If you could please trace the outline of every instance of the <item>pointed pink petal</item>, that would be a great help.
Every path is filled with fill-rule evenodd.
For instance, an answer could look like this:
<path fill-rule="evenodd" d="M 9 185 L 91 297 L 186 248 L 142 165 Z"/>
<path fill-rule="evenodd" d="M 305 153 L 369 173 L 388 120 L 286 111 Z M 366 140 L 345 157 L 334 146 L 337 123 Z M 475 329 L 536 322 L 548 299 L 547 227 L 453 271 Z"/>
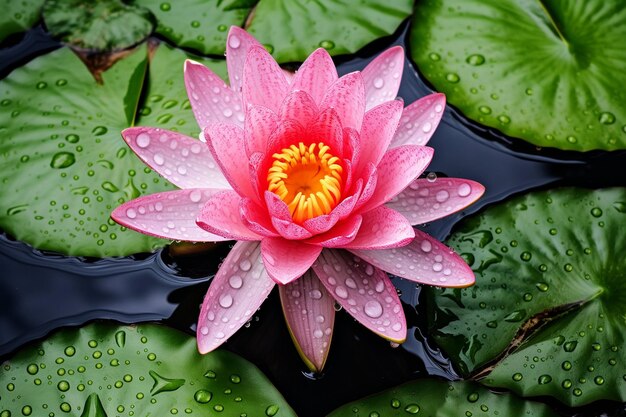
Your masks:
<path fill-rule="evenodd" d="M 322 249 L 321 247 L 310 245 L 297 241 L 291 241 L 281 238 L 264 238 L 261 243 L 263 261 L 266 269 L 271 278 L 276 282 L 283 285 L 291 282 L 302 276 L 309 268 L 318 256 Z"/>
<path fill-rule="evenodd" d="M 351 128 L 344 128 L 343 131 L 343 141 L 347 146 L 343 153 L 344 158 L 350 160 L 353 168 L 359 166 L 360 157 L 361 149 L 360 138 L 360 134 L 355 130 Z"/>
<path fill-rule="evenodd" d="M 354 240 L 343 247 L 350 249 L 384 249 L 398 247 L 406 245 L 414 238 L 415 234 L 413 229 L 410 224 L 404 216 L 394 210 L 381 206 L 363 214 L 363 222 Z"/>
<path fill-rule="evenodd" d="M 268 237 L 277 237 L 278 235 L 273 226 L 265 209 L 261 207 L 250 199 L 248 198 L 244 198 L 240 206 L 240 211 L 242 220 L 247 227 L 254 232 L 260 235 Z"/>
<path fill-rule="evenodd" d="M 255 153 L 260 152 L 265 153 L 270 136 L 276 128 L 278 124 L 278 117 L 275 113 L 263 106 L 252 106 L 248 108 L 245 121 L 244 135 L 245 139 L 246 155 L 249 157 Z"/>
<path fill-rule="evenodd" d="M 302 90 L 307 92 L 313 99 L 316 104 L 320 105 L 327 90 L 338 78 L 336 69 L 331 57 L 325 49 L 319 48 L 310 55 L 300 67 L 293 80 L 291 86 L 292 90 Z"/>
<path fill-rule="evenodd" d="M 223 343 L 248 321 L 270 293 L 275 284 L 268 276 L 261 260 L 259 242 L 237 242 L 224 261 L 211 283 L 200 312 L 197 329 L 197 342 L 200 353 L 207 353 L 215 349 Z"/>
<path fill-rule="evenodd" d="M 362 178 L 357 179 L 357 183 L 365 184 L 354 209 L 356 211 L 357 211 L 370 200 L 373 195 L 375 191 L 378 180 L 378 173 L 376 167 L 372 163 L 368 163 L 365 168 L 364 172 L 361 174 Z"/>
<path fill-rule="evenodd" d="M 284 74 L 279 66 L 267 51 L 262 47 L 253 46 L 248 52 L 244 69 L 243 96 L 245 104 L 262 105 L 277 113 L 279 112 L 281 104 L 287 92 L 289 87 Z"/>
<path fill-rule="evenodd" d="M 311 97 L 306 92 L 297 90 L 290 93 L 285 97 L 280 110 L 280 119 L 289 119 L 296 120 L 303 126 L 307 126 L 314 121 L 316 116 L 317 116 L 318 110 L 317 106 Z"/>
<path fill-rule="evenodd" d="M 444 94 L 436 93 L 421 98 L 405 108 L 395 135 L 390 145 L 390 149 L 404 145 L 425 145 L 431 137 L 439 123 L 445 108 L 446 99 Z"/>
<path fill-rule="evenodd" d="M 384 156 L 377 168 L 378 179 L 373 195 L 364 205 L 360 210 L 363 211 L 368 211 L 385 203 L 400 193 L 424 171 L 432 159 L 434 150 L 428 147 L 408 145 L 389 150 Z"/>
<path fill-rule="evenodd" d="M 241 196 L 252 197 L 258 196 L 253 187 L 253 183 L 250 177 L 250 172 L 248 162 L 246 155 L 243 130 L 239 127 L 231 124 L 222 123 L 219 123 L 208 126 L 204 131 L 204 135 L 214 158 L 216 160 L 229 183 Z"/>
<path fill-rule="evenodd" d="M 328 90 L 320 106 L 320 110 L 324 110 L 328 108 L 334 108 L 338 114 L 343 127 L 349 127 L 360 131 L 365 111 L 365 93 L 363 79 L 360 72 L 352 72 L 338 79 Z"/>
<path fill-rule="evenodd" d="M 390 273 L 415 282 L 442 287 L 466 287 L 472 285 L 475 280 L 474 274 L 468 265 L 454 251 L 420 230 L 415 229 L 416 237 L 411 243 L 403 247 L 384 250 L 350 250 L 356 255 L 368 262 Z"/>
<path fill-rule="evenodd" d="M 202 131 L 209 124 L 220 122 L 230 122 L 238 125 L 242 125 L 244 120 L 244 113 L 242 106 L 240 94 L 230 89 L 221 78 L 203 65 L 188 59 L 185 63 L 184 74 L 185 83 L 189 99 L 196 119 Z"/>
<path fill-rule="evenodd" d="M 150 127 L 135 127 L 126 129 L 122 133 L 123 138 L 140 159 L 157 172 L 175 185 L 181 188 L 216 188 L 231 189 L 230 185 L 219 169 L 206 145 L 198 140 L 189 137 L 176 132 Z"/>
<path fill-rule="evenodd" d="M 303 222 L 303 227 L 305 227 L 310 233 L 314 235 L 326 232 L 332 227 L 339 221 L 339 216 L 336 214 L 331 212 L 331 214 L 317 216 L 313 218 L 307 220 Z"/>
<path fill-rule="evenodd" d="M 286 120 L 281 120 L 276 128 L 269 137 L 267 148 L 267 152 L 271 156 L 274 152 L 279 152 L 283 149 L 288 147 L 293 144 L 297 144 L 306 137 L 307 133 L 300 123 L 297 121 L 288 119 Z M 267 159 L 271 161 L 271 158 Z"/>
<path fill-rule="evenodd" d="M 169 239 L 186 241 L 209 242 L 229 240 L 224 237 L 207 232 L 196 225 L 195 219 L 205 202 L 215 195 L 225 190 L 217 189 L 186 189 L 159 193 L 140 197 L 125 203 L 117 208 L 112 212 L 111 217 L 121 225 L 148 235 Z"/>
<path fill-rule="evenodd" d="M 286 203 L 281 200 L 277 195 L 269 191 L 265 191 L 265 201 L 272 225 L 277 232 L 286 239 L 291 240 L 300 240 L 308 238 L 312 236 L 311 232 L 302 226 L 294 223 Z"/>
<path fill-rule="evenodd" d="M 307 240 L 308 243 L 328 248 L 343 247 L 352 242 L 357 235 L 362 223 L 362 216 L 356 215 L 340 222 L 327 232 L 315 236 Z"/>
<path fill-rule="evenodd" d="M 344 150 L 343 131 L 341 121 L 336 111 L 332 108 L 328 108 L 318 114 L 315 120 L 307 127 L 306 132 L 313 142 L 323 142 L 331 148 L 330 152 L 334 155 L 340 157 L 344 154 Z"/>
<path fill-rule="evenodd" d="M 347 251 L 325 249 L 313 266 L 314 271 L 328 291 L 343 308 L 358 321 L 373 332 L 387 339 L 400 344 L 405 341 L 407 332 L 406 321 L 402 307 L 395 288 L 385 273 L 369 264 L 357 259 Z"/>
<path fill-rule="evenodd" d="M 363 164 L 372 162 L 375 166 L 380 162 L 388 147 L 390 142 L 394 135 L 403 110 L 403 103 L 398 100 L 393 100 L 382 104 L 372 109 L 365 114 L 362 129 L 360 135 L 360 153 L 359 157 Z M 360 172 L 361 168 L 360 165 L 355 171 Z"/>
<path fill-rule="evenodd" d="M 243 84 L 243 79 L 244 67 L 248 52 L 252 46 L 262 46 L 258 41 L 241 28 L 233 26 L 231 27 L 228 34 L 226 49 L 226 59 L 230 85 L 233 91 L 237 92 L 241 92 Z"/>
<path fill-rule="evenodd" d="M 362 72 L 365 87 L 366 99 L 366 107 L 368 110 L 386 101 L 394 100 L 397 96 L 403 71 L 404 63 L 404 49 L 398 45 L 385 51 L 368 64 Z"/>
<path fill-rule="evenodd" d="M 251 230 L 244 223 L 240 214 L 239 209 L 242 199 L 235 191 L 228 190 L 216 194 L 207 201 L 198 215 L 196 222 L 198 226 L 211 233 L 222 236 L 228 239 L 250 241 L 261 240 L 261 236 Z"/>
<path fill-rule="evenodd" d="M 461 210 L 474 202 L 484 193 L 485 189 L 482 185 L 474 181 L 456 178 L 439 178 L 434 181 L 419 177 L 398 195 L 388 202 L 386 206 L 397 211 L 406 217 L 412 225 L 423 224 L 441 218 Z"/>
<path fill-rule="evenodd" d="M 299 279 L 284 286 L 279 286 L 280 296 L 284 315 L 293 341 L 301 357 L 309 369 L 314 372 L 319 372 L 323 369 L 330 347 L 335 318 L 334 299 L 330 296 L 313 271 L 309 270 Z"/>

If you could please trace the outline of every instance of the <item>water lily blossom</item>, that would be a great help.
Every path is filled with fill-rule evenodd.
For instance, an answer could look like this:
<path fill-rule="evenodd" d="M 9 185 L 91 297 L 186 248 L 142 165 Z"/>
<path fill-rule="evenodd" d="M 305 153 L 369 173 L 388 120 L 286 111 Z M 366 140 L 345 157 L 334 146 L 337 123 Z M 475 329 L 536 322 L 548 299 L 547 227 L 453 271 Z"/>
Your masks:
<path fill-rule="evenodd" d="M 187 60 L 184 75 L 189 99 L 202 132 L 199 141 L 175 132 L 149 127 L 134 127 L 123 131 L 123 138 L 142 160 L 180 189 L 141 197 L 117 207 L 111 216 L 120 224 L 147 234 L 183 241 L 237 241 L 212 281 L 198 318 L 197 337 L 199 351 L 205 353 L 217 348 L 248 321 L 277 283 L 288 328 L 300 354 L 310 370 L 322 370 L 329 350 L 337 304 L 370 330 L 398 344 L 406 339 L 407 326 L 400 300 L 386 272 L 420 283 L 440 286 L 463 287 L 474 283 L 474 273 L 456 253 L 411 225 L 432 221 L 464 208 L 482 195 L 484 188 L 474 181 L 452 178 L 420 178 L 433 157 L 433 149 L 425 145 L 439 122 L 446 102 L 442 94 L 431 94 L 406 107 L 396 98 L 404 65 L 404 50 L 396 46 L 382 53 L 363 70 L 338 77 L 333 61 L 323 48 L 313 52 L 294 75 L 287 75 L 255 39 L 238 27 L 229 31 L 226 54 L 230 86 L 201 64 Z"/>

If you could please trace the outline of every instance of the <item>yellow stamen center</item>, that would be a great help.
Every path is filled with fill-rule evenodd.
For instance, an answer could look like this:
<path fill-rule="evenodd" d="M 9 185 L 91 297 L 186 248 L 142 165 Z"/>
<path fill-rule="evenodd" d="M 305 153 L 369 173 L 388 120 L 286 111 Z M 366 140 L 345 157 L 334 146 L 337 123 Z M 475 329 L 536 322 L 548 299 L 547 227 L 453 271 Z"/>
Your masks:
<path fill-rule="evenodd" d="M 297 223 L 301 223 L 310 218 L 329 213 L 340 201 L 342 186 L 342 176 L 343 168 L 340 164 L 340 159 L 330 153 L 330 147 L 321 142 L 312 144 L 307 146 L 301 142 L 295 145 L 285 148 L 279 153 L 273 154 L 274 161 L 267 174 L 268 190 L 278 195 L 288 206 L 293 219 Z"/>

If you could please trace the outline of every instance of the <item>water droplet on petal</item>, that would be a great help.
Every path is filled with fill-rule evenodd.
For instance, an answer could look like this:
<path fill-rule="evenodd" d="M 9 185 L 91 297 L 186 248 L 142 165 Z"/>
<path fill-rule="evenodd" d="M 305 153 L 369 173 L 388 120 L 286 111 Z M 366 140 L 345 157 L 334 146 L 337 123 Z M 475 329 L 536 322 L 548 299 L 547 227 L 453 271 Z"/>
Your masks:
<path fill-rule="evenodd" d="M 229 278 L 229 285 L 234 289 L 238 289 L 242 287 L 243 283 L 243 281 L 241 277 L 237 275 L 234 275 Z M 220 303 L 223 307 L 227 308 L 227 306 L 222 305 L 222 303 L 220 299 Z M 231 303 L 232 305 L 232 301 L 231 299 Z"/>
<path fill-rule="evenodd" d="M 435 197 L 437 202 L 442 203 L 448 200 L 449 196 L 449 195 L 448 191 L 444 190 L 439 190 L 441 191 L 438 191 Z"/>
<path fill-rule="evenodd" d="M 131 208 L 130 208 L 126 210 L 126 215 L 128 218 L 133 219 L 137 217 L 137 213 L 135 209 Z"/>
<path fill-rule="evenodd" d="M 384 85 L 384 81 L 382 78 L 378 77 L 376 77 L 373 82 L 374 87 L 378 89 L 382 88 Z"/>
<path fill-rule="evenodd" d="M 232 306 L 233 302 L 233 299 L 231 295 L 229 294 L 225 294 L 220 297 L 219 302 L 220 306 L 224 308 L 228 308 Z"/>
<path fill-rule="evenodd" d="M 229 45 L 232 49 L 237 49 L 241 45 L 241 41 L 240 40 L 237 36 L 233 35 L 231 36 L 230 36 L 228 41 Z"/>
<path fill-rule="evenodd" d="M 153 159 L 156 165 L 162 166 L 163 165 L 165 161 L 163 155 L 159 153 L 155 153 L 157 154 L 154 154 Z"/>
<path fill-rule="evenodd" d="M 240 262 L 239 266 L 242 271 L 246 272 L 250 270 L 252 265 L 250 261 L 246 259 L 245 259 Z"/>
<path fill-rule="evenodd" d="M 342 286 L 338 286 L 335 290 L 335 294 L 339 297 L 343 299 L 346 299 L 348 296 L 347 290 L 343 287 Z"/>
<path fill-rule="evenodd" d="M 464 197 L 468 196 L 471 192 L 471 187 L 470 185 L 466 183 L 463 183 L 459 185 L 457 189 L 457 192 L 460 197 Z"/>
<path fill-rule="evenodd" d="M 383 308 L 381 304 L 377 301 L 375 300 L 371 300 L 366 303 L 364 307 L 364 311 L 367 316 L 372 318 L 376 318 L 380 317 L 383 313 Z"/>

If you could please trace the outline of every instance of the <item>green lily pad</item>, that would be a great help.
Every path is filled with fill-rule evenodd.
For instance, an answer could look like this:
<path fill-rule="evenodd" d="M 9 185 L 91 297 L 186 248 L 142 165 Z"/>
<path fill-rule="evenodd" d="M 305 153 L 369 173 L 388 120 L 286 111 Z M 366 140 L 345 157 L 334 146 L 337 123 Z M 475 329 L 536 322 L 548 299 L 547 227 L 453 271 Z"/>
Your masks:
<path fill-rule="evenodd" d="M 154 26 L 154 19 L 150 11 L 144 8 L 132 5 L 128 5 L 119 0 L 100 0 L 91 2 L 82 0 L 46 0 L 43 9 L 43 18 L 47 28 L 50 33 L 64 42 L 80 49 L 104 52 L 124 49 L 137 44 L 145 39 L 152 33 Z"/>
<path fill-rule="evenodd" d="M 423 74 L 437 90 L 445 93 L 449 102 L 460 109 L 467 117 L 514 137 L 521 138 L 535 145 L 577 151 L 626 149 L 626 93 L 619 86 L 626 84 L 626 49 L 622 46 L 626 35 L 626 11 L 621 0 L 611 0 L 599 2 L 584 2 L 517 0 L 473 0 L 460 2 L 452 0 L 426 0 L 417 3 L 411 35 L 411 54 Z"/>
<path fill-rule="evenodd" d="M 496 394 L 474 383 L 466 381 L 453 382 L 430 379 L 420 379 L 345 405 L 332 412 L 328 417 L 363 417 L 368 416 L 405 417 L 411 415 L 438 416 L 504 416 L 555 417 L 559 415 L 543 404 L 523 400 L 511 394 Z"/>
<path fill-rule="evenodd" d="M 120 131 L 136 123 L 161 126 L 197 137 L 199 130 L 188 104 L 183 81 L 183 63 L 187 54 L 162 45 L 157 50 L 150 65 L 150 78 L 145 96 L 159 102 L 143 106 L 142 115 L 136 116 L 147 71 L 147 49 L 143 48 L 120 61 L 103 74 L 103 84 L 98 84 L 79 59 L 68 49 L 62 49 L 41 57 L 16 70 L 0 83 L 0 132 L 4 138 L 0 144 L 0 226 L 15 237 L 36 247 L 76 256 L 121 256 L 155 249 L 168 242 L 122 228 L 110 219 L 110 213 L 118 205 L 140 195 L 174 189 L 171 184 L 154 173 L 139 160 L 122 140 Z M 224 62 L 202 60 L 224 73 Z"/>
<path fill-rule="evenodd" d="M 391 2 L 387 0 L 361 0 L 357 4 L 350 0 L 313 1 L 289 0 L 260 0 L 247 22 L 247 30 L 267 47 L 278 62 L 303 62 L 311 52 L 322 46 L 332 55 L 336 55 L 354 53 L 370 42 L 393 33 L 407 16 L 412 13 L 413 0 L 398 0 Z"/>
<path fill-rule="evenodd" d="M 161 0 L 134 0 L 133 4 L 142 6 L 150 10 L 156 16 L 158 23 L 156 32 L 180 47 L 187 48 L 205 54 L 222 55 L 225 51 L 227 34 L 230 26 L 242 26 L 252 6 L 255 1 L 245 0 L 194 0 L 182 2 L 174 0 L 167 1 Z"/>
<path fill-rule="evenodd" d="M 2 13 L 0 15 L 0 42 L 12 34 L 22 32 L 29 29 L 39 20 L 41 9 L 45 0 L 13 0 L 15 1 L 5 2 Z"/>
<path fill-rule="evenodd" d="M 430 290 L 429 295 L 433 306 L 429 316 L 434 336 L 462 372 L 477 377 L 488 375 L 483 381 L 487 385 L 508 388 L 525 396 L 550 395 L 569 405 L 577 406 L 601 399 L 626 401 L 626 320 L 626 280 L 626 251 L 626 188 L 614 188 L 595 190 L 565 188 L 530 193 L 491 207 L 461 224 L 447 243 L 466 259 L 476 274 L 476 286 L 461 290 Z"/>
<path fill-rule="evenodd" d="M 242 415 L 295 416 L 294 412 L 268 380 L 254 365 L 228 351 L 218 351 L 205 355 L 198 354 L 195 338 L 160 325 L 145 324 L 134 326 L 119 326 L 109 323 L 94 323 L 80 329 L 61 330 L 39 344 L 25 348 L 3 364 L 0 374 L 0 416 L 65 415 L 88 417 L 110 417 L 124 415 L 151 416 L 180 414 L 185 415 L 220 415 L 226 417 L 238 417 Z"/>

